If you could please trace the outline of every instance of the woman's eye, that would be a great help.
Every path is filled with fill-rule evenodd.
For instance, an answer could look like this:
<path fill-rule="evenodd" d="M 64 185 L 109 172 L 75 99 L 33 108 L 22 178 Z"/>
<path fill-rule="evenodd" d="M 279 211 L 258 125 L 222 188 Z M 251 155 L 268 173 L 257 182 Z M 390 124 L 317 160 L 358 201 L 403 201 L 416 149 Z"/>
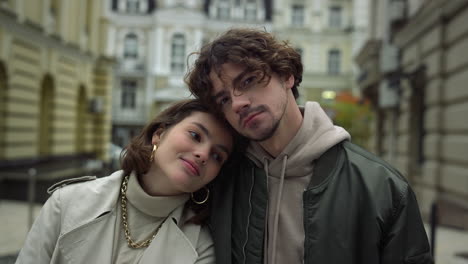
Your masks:
<path fill-rule="evenodd" d="M 193 131 L 189 131 L 189 133 L 192 138 L 193 139 L 197 141 L 198 142 L 200 142 L 201 138 L 199 134 Z"/>

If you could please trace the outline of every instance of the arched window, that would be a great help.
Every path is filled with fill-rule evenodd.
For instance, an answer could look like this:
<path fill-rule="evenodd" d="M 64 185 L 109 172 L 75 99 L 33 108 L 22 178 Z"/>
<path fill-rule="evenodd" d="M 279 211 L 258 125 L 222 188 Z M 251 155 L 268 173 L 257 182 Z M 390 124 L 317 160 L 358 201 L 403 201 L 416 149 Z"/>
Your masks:
<path fill-rule="evenodd" d="M 329 51 L 328 56 L 328 73 L 332 75 L 336 75 L 340 73 L 341 56 L 341 52 L 337 49 L 333 49 Z"/>
<path fill-rule="evenodd" d="M 40 108 L 39 112 L 40 114 L 40 118 L 39 141 L 39 155 L 46 156 L 51 154 L 52 139 L 53 129 L 53 122 L 54 118 L 53 114 L 54 108 L 54 82 L 52 78 L 48 74 L 42 82 L 41 88 L 40 99 Z"/>
<path fill-rule="evenodd" d="M 137 58 L 138 56 L 138 38 L 134 33 L 130 33 L 126 35 L 124 41 L 124 55 L 123 53 L 124 58 Z"/>
<path fill-rule="evenodd" d="M 76 132 L 75 143 L 75 148 L 77 153 L 81 153 L 85 151 L 86 143 L 86 135 L 87 131 L 86 129 L 88 124 L 86 90 L 84 86 L 80 86 L 77 99 L 76 110 L 76 127 L 75 134 Z"/>
<path fill-rule="evenodd" d="M 184 72 L 185 68 L 184 61 L 185 63 L 185 36 L 182 34 L 175 34 L 172 39 L 171 54 L 171 71 L 178 73 Z"/>
<path fill-rule="evenodd" d="M 7 81 L 7 77 L 6 70 L 3 64 L 3 63 L 0 62 L 0 159 L 3 159 L 5 154 L 5 141 L 6 119 L 6 112 L 5 114 L 6 107 L 6 103 Z"/>

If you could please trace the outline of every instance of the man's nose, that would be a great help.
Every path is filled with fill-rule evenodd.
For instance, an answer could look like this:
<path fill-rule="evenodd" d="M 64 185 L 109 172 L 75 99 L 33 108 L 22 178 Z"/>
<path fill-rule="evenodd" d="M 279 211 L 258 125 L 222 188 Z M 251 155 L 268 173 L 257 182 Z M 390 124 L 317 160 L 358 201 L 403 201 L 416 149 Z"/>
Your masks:
<path fill-rule="evenodd" d="M 231 96 L 232 104 L 233 111 L 238 114 L 239 114 L 243 111 L 249 108 L 250 104 L 250 101 L 248 97 L 244 94 L 237 94 L 233 93 Z"/>

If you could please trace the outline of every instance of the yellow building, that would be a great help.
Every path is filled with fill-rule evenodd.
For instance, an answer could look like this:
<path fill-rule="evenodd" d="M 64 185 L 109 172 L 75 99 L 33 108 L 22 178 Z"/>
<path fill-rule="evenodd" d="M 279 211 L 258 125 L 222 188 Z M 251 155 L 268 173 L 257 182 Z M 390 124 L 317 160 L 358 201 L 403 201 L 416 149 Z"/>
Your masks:
<path fill-rule="evenodd" d="M 101 18 L 102 1 L 86 0 L 75 1 L 69 0 L 9 0 L 0 2 L 0 182 L 23 177 L 30 167 L 35 169 L 39 178 L 54 179 L 82 175 L 88 168 L 100 166 L 90 165 L 108 161 L 107 147 L 110 140 L 110 101 L 112 85 L 112 60 L 103 55 L 107 25 L 106 21 Z M 87 160 L 98 161 L 93 163 L 85 162 Z"/>

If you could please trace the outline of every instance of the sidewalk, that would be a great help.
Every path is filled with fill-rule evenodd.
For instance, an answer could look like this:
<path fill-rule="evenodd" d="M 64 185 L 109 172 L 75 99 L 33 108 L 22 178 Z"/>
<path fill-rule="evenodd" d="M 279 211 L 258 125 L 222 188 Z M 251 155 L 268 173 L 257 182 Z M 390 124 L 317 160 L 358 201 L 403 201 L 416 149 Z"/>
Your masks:
<path fill-rule="evenodd" d="M 14 263 L 14 259 L 21 248 L 28 231 L 28 217 L 29 209 L 26 202 L 0 200 L 0 264 L 7 264 Z M 439 227 L 436 232 L 436 249 L 435 253 L 436 259 L 436 264 L 468 264 L 468 259 L 456 256 L 456 254 L 463 253 L 468 253 L 468 230 L 462 231 L 444 227 Z M 34 216 L 38 215 L 41 205 L 35 205 L 33 211 Z M 426 230 L 429 230 L 429 225 L 426 225 Z"/>
<path fill-rule="evenodd" d="M 29 208 L 27 202 L 0 200 L 0 264 L 7 264 L 14 263 L 16 256 L 23 244 L 29 228 L 28 222 Z M 33 217 L 37 216 L 42 206 L 40 204 L 36 204 L 33 208 Z"/>

